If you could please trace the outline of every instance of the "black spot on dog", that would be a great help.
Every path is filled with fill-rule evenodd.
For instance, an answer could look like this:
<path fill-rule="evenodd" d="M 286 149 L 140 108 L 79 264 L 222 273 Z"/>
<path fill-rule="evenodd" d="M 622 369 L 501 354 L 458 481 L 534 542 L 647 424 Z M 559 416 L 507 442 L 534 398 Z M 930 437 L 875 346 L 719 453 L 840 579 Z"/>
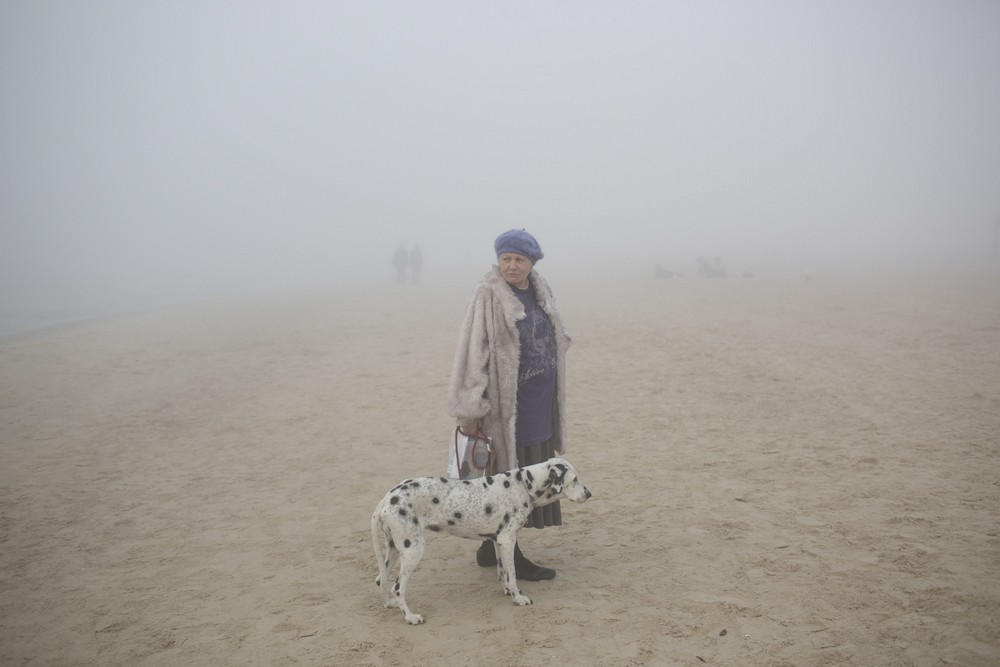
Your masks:
<path fill-rule="evenodd" d="M 533 475 L 530 470 L 525 470 L 525 476 L 528 482 L 530 483 L 534 480 Z"/>
<path fill-rule="evenodd" d="M 487 504 L 484 508 L 484 512 L 488 515 L 492 514 L 493 510 L 492 505 Z"/>
<path fill-rule="evenodd" d="M 460 520 L 462 517 L 462 513 L 460 512 L 455 512 L 453 515 L 456 520 Z"/>
<path fill-rule="evenodd" d="M 536 497 L 543 497 L 541 496 L 545 495 L 545 491 L 540 489 L 541 490 L 536 491 L 535 493 Z"/>
<path fill-rule="evenodd" d="M 504 488 L 508 489 L 511 488 L 511 484 L 509 480 L 505 480 L 503 484 Z"/>
<path fill-rule="evenodd" d="M 445 477 L 441 477 L 439 478 L 442 483 L 448 483 L 449 479 Z"/>
<path fill-rule="evenodd" d="M 466 485 L 470 485 L 472 482 L 468 480 L 462 480 L 462 483 Z"/>
<path fill-rule="evenodd" d="M 401 508 L 398 511 L 399 516 L 403 517 L 407 516 L 407 513 L 405 509 Z"/>
<path fill-rule="evenodd" d="M 400 585 L 399 581 L 397 580 L 395 583 L 394 588 L 394 590 L 398 596 Z"/>
<path fill-rule="evenodd" d="M 510 518 L 511 518 L 509 513 L 505 513 L 504 518 L 504 523 L 507 524 L 510 522 Z"/>
<path fill-rule="evenodd" d="M 390 505 L 394 505 L 398 503 L 400 499 L 399 497 L 394 495 L 390 499 Z"/>
<path fill-rule="evenodd" d="M 388 546 L 388 547 L 390 550 L 394 548 L 395 548 L 395 546 L 394 541 L 390 539 Z"/>
<path fill-rule="evenodd" d="M 427 529 L 434 532 L 438 532 L 441 531 L 441 527 L 437 525 L 429 525 L 428 524 Z"/>
<path fill-rule="evenodd" d="M 487 476 L 486 479 L 486 483 L 490 485 L 494 484 L 494 480 L 492 476 Z"/>
<path fill-rule="evenodd" d="M 440 502 L 440 501 L 439 497 L 436 496 L 432 498 L 432 503 L 435 504 L 439 504 Z"/>
<path fill-rule="evenodd" d="M 403 546 L 404 548 L 408 548 L 411 546 L 411 542 L 409 539 L 405 539 L 407 540 L 404 540 Z"/>
<path fill-rule="evenodd" d="M 448 525 L 452 526 L 456 525 L 454 520 L 449 519 L 448 521 Z"/>
<path fill-rule="evenodd" d="M 522 474 L 522 470 L 518 468 L 518 470 L 514 475 L 516 480 L 521 481 L 523 476 Z"/>
<path fill-rule="evenodd" d="M 412 520 L 414 525 L 418 525 L 419 527 L 419 520 L 415 515 Z"/>

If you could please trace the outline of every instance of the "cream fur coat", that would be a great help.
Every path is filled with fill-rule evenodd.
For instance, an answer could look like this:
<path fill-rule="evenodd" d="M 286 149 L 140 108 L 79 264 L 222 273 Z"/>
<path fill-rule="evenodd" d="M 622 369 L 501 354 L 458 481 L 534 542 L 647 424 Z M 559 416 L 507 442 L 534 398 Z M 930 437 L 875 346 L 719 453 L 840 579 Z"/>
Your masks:
<path fill-rule="evenodd" d="M 497 470 L 504 471 L 517 467 L 515 434 L 517 380 L 519 368 L 520 344 L 517 322 L 525 317 L 524 308 L 495 265 L 477 286 L 468 305 L 461 327 L 448 390 L 448 412 L 461 426 L 482 419 L 483 431 L 493 439 L 497 454 Z M 557 368 L 553 437 L 553 449 L 560 454 L 565 453 L 565 355 L 571 340 L 556 309 L 550 287 L 533 268 L 529 276 L 541 308 L 551 319 L 556 340 Z"/>

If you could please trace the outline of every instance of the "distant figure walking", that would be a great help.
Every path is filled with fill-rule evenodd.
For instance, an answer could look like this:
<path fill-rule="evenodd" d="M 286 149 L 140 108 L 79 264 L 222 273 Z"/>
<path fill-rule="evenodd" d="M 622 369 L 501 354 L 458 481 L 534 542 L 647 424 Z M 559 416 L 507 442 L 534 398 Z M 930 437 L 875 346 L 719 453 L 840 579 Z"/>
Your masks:
<path fill-rule="evenodd" d="M 415 244 L 409 255 L 409 262 L 412 274 L 412 281 L 414 285 L 418 284 L 420 274 L 422 267 L 422 253 L 419 244 Z"/>
<path fill-rule="evenodd" d="M 400 285 L 405 283 L 405 275 L 408 262 L 408 254 L 404 244 L 400 243 L 392 259 L 392 264 L 396 271 L 396 284 Z"/>

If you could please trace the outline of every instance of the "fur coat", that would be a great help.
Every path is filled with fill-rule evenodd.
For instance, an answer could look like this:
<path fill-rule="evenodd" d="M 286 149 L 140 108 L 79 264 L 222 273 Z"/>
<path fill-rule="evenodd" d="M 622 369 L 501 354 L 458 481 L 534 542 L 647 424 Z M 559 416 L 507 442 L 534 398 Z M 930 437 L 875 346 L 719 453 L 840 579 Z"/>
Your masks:
<path fill-rule="evenodd" d="M 497 471 L 504 471 L 517 467 L 515 426 L 520 350 L 520 343 L 517 322 L 525 317 L 523 306 L 495 265 L 477 286 L 467 307 L 461 326 L 448 389 L 448 412 L 462 426 L 481 419 L 483 429 L 493 440 L 497 454 Z M 555 335 L 557 362 L 556 390 L 553 409 L 553 450 L 559 454 L 565 453 L 565 355 L 571 341 L 556 308 L 549 284 L 532 268 L 529 279 L 541 308 L 550 317 Z"/>

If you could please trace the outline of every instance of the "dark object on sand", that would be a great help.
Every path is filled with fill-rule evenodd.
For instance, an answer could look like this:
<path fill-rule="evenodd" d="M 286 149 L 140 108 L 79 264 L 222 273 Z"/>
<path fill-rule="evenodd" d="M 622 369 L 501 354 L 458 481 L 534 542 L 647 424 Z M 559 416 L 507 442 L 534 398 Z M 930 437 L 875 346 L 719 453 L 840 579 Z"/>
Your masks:
<path fill-rule="evenodd" d="M 705 277 L 727 277 L 727 271 L 720 257 L 716 257 L 710 262 L 702 257 L 697 257 L 697 263 L 698 275 Z"/>
<path fill-rule="evenodd" d="M 666 269 L 657 263 L 654 272 L 654 278 L 668 278 L 683 277 L 683 274 Z"/>

